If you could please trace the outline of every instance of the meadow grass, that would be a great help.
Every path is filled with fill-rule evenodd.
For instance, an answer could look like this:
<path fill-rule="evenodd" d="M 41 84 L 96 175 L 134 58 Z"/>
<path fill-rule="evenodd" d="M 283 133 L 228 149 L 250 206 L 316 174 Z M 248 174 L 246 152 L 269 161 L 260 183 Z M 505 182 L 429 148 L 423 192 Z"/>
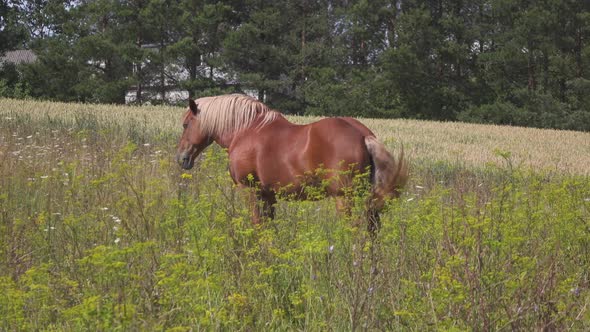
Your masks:
<path fill-rule="evenodd" d="M 159 330 L 182 331 L 207 330 L 541 330 L 590 330 L 590 184 L 587 167 L 577 161 L 588 159 L 588 134 L 582 133 L 400 120 L 363 120 L 394 149 L 401 140 L 411 155 L 411 180 L 401 199 L 389 202 L 382 218 L 383 226 L 375 241 L 353 220 L 363 213 L 359 203 L 352 218 L 339 218 L 330 199 L 313 202 L 280 201 L 276 220 L 252 227 L 242 194 L 230 183 L 225 152 L 216 147 L 209 148 L 195 170 L 185 173 L 172 161 L 183 109 L 173 108 L 68 104 L 0 99 L 0 330 Z M 537 155 L 523 155 L 526 141 Z M 304 123 L 312 118 L 291 118 Z"/>

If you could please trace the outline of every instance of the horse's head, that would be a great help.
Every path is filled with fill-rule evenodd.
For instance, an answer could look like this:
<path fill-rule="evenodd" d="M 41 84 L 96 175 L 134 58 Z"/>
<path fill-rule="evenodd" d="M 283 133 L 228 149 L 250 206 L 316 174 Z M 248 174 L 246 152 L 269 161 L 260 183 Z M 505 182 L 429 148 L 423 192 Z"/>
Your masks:
<path fill-rule="evenodd" d="M 185 169 L 191 169 L 194 165 L 195 158 L 208 146 L 213 142 L 211 136 L 203 133 L 197 116 L 199 113 L 198 105 L 191 99 L 189 102 L 189 106 L 183 118 L 183 132 L 179 142 L 176 158 L 178 163 Z"/>

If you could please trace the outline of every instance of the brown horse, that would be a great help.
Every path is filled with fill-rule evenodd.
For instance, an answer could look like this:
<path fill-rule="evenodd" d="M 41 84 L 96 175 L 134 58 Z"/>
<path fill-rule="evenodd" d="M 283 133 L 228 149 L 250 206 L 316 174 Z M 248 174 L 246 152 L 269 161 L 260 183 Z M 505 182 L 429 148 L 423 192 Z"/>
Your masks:
<path fill-rule="evenodd" d="M 397 161 L 368 128 L 353 118 L 328 118 L 306 125 L 298 125 L 291 123 L 279 112 L 272 110 L 262 103 L 246 95 L 234 94 L 190 100 L 183 122 L 184 130 L 178 146 L 177 160 L 184 169 L 191 169 L 197 156 L 213 142 L 228 150 L 230 175 L 236 184 L 249 190 L 254 223 L 258 223 L 264 217 L 274 218 L 274 206 L 278 192 L 300 199 L 305 199 L 305 186 L 323 184 L 325 193 L 330 196 L 336 196 L 339 209 L 350 211 L 350 206 L 342 196 L 352 184 L 354 175 L 370 170 L 372 188 L 369 203 L 369 229 L 373 230 L 379 223 L 378 214 L 387 198 L 399 196 L 399 191 L 406 183 L 408 176 L 408 168 L 403 156 L 403 148 Z"/>

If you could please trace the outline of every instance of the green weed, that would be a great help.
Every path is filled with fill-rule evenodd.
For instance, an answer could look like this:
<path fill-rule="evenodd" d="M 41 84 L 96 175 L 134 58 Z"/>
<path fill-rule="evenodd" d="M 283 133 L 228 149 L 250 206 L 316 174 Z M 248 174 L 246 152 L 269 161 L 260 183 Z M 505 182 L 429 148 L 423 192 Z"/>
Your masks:
<path fill-rule="evenodd" d="M 590 275 L 590 181 L 588 177 L 530 170 L 510 162 L 510 154 L 502 151 L 503 164 L 474 167 L 432 160 L 413 160 L 411 180 L 402 198 L 389 202 L 382 216 L 382 228 L 374 241 L 361 226 L 335 212 L 333 199 L 303 202 L 280 200 L 275 220 L 253 227 L 244 197 L 229 179 L 226 152 L 214 147 L 207 150 L 194 171 L 183 173 L 173 160 L 176 137 L 170 133 L 106 123 L 91 116 L 80 115 L 75 123 L 50 118 L 33 119 L 16 114 L 0 121 L 0 330 L 349 330 L 479 330 L 590 329 Z M 361 216 L 367 188 L 348 193 L 355 204 L 355 214 Z M 309 189 L 308 194 L 318 199 L 322 192 Z"/>

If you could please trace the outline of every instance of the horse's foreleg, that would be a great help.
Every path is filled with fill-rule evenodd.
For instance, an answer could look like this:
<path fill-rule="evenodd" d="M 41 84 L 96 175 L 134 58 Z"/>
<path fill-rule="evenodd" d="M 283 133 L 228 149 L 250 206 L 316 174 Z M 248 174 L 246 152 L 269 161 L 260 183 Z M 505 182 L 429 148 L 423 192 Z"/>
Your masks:
<path fill-rule="evenodd" d="M 335 200 L 336 206 L 336 210 L 339 217 L 344 218 L 342 217 L 349 218 L 350 218 L 352 214 L 352 203 L 350 199 L 346 197 L 336 197 Z"/>
<path fill-rule="evenodd" d="M 249 188 L 249 197 L 248 199 L 250 211 L 252 212 L 252 224 L 258 224 L 265 219 L 274 219 L 275 213 L 275 209 L 276 199 L 273 194 L 262 194 L 255 189 Z"/>
<path fill-rule="evenodd" d="M 255 189 L 249 188 L 248 189 L 248 205 L 249 209 L 251 212 L 252 223 L 255 224 L 259 224 L 261 221 L 260 205 L 259 203 L 258 196 L 256 193 Z"/>
<path fill-rule="evenodd" d="M 262 205 L 263 206 L 260 206 L 261 211 L 261 215 L 265 218 L 272 219 L 270 220 L 274 219 L 275 215 L 275 211 L 276 197 L 274 193 L 267 193 L 259 195 L 259 200 L 261 201 Z"/>

